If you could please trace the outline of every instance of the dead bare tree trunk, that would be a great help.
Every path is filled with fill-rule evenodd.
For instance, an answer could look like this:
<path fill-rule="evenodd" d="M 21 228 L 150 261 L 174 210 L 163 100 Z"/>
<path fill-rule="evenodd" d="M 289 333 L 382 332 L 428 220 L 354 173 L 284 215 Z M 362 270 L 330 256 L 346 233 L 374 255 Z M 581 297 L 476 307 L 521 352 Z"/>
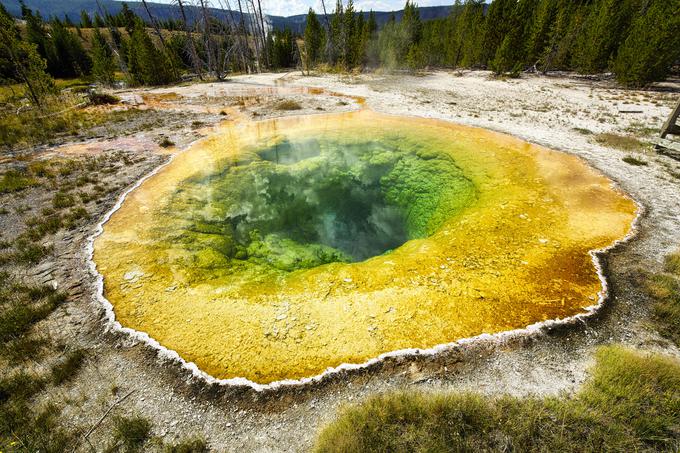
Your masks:
<path fill-rule="evenodd" d="M 177 0 L 182 19 L 184 30 L 187 38 L 189 42 L 192 62 L 195 71 L 197 75 L 201 81 L 203 80 L 202 69 L 203 64 L 202 60 L 200 60 L 192 34 L 189 30 L 188 23 L 184 7 L 182 0 Z"/>
<path fill-rule="evenodd" d="M 216 60 L 216 56 L 213 52 L 213 45 L 211 24 L 208 12 L 204 0 L 200 0 L 200 4 L 203 18 L 203 32 L 207 58 L 208 69 L 213 72 L 213 73 L 218 80 L 223 79 Z"/>
<path fill-rule="evenodd" d="M 261 30 L 262 46 L 264 50 L 265 55 L 265 59 L 267 68 L 271 67 L 270 66 L 269 55 L 269 51 L 267 43 L 266 33 L 264 24 L 264 20 L 262 12 L 261 4 L 261 0 L 257 0 L 258 6 L 260 26 L 261 26 Z"/>
<path fill-rule="evenodd" d="M 260 48 L 258 34 L 254 28 L 253 23 L 257 26 L 257 20 L 253 21 L 254 20 L 249 20 L 250 30 L 252 32 L 254 40 L 254 44 L 256 61 L 256 68 L 258 73 L 261 72 L 260 57 Z M 246 3 L 246 10 L 249 16 L 255 16 L 254 9 L 254 4 L 250 1 L 253 10 L 252 14 L 247 0 Z"/>
<path fill-rule="evenodd" d="M 331 37 L 330 28 L 330 23 L 328 17 L 327 11 L 325 5 L 325 1 L 321 0 L 322 6 L 324 13 L 324 17 L 326 25 L 326 47 L 325 52 L 329 62 L 330 61 L 330 57 L 333 52 L 333 45 Z"/>
<path fill-rule="evenodd" d="M 129 76 L 129 72 L 126 63 L 117 46 L 114 39 L 114 35 L 117 31 L 113 26 L 109 26 L 108 28 L 111 35 L 111 41 L 107 40 L 107 43 L 112 51 L 118 58 L 119 66 L 121 70 L 127 78 Z M 99 12 L 102 17 L 106 17 L 107 12 L 102 6 L 100 0 L 97 0 L 97 4 Z"/>
<path fill-rule="evenodd" d="M 238 56 L 240 60 L 241 64 L 241 69 L 243 72 L 247 72 L 247 57 L 245 51 L 247 47 L 247 38 L 244 46 L 243 39 L 243 35 L 240 31 L 236 21 L 234 17 L 234 12 L 230 4 L 229 0 L 225 0 L 226 8 L 222 4 L 222 0 L 219 0 L 222 9 L 227 11 L 231 20 L 231 24 L 232 30 L 236 32 L 236 45 Z"/>
<path fill-rule="evenodd" d="M 237 0 L 240 16 L 240 33 L 242 33 L 245 35 L 244 38 L 245 42 L 244 51 L 244 55 L 245 55 L 248 48 L 247 34 L 246 31 L 244 17 L 241 2 L 241 0 Z M 247 66 L 247 72 L 250 73 L 250 69 L 248 65 Z"/>

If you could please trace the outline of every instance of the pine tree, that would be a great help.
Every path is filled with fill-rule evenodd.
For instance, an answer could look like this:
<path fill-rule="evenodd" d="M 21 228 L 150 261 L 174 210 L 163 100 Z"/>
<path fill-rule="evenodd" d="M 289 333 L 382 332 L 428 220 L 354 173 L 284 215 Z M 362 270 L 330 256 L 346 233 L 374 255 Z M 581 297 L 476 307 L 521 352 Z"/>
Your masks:
<path fill-rule="evenodd" d="M 357 30 L 355 20 L 355 12 L 353 2 L 353 0 L 349 0 L 344 12 L 342 28 L 342 62 L 346 69 L 352 69 L 356 64 Z"/>
<path fill-rule="evenodd" d="M 537 65 L 545 55 L 546 50 L 549 44 L 550 30 L 552 24 L 555 20 L 558 4 L 558 2 L 551 0 L 540 0 L 535 10 L 534 19 L 526 41 L 527 61 L 533 65 Z"/>
<path fill-rule="evenodd" d="M 105 27 L 105 23 L 104 21 L 98 13 L 95 13 L 94 17 L 93 26 L 97 28 L 101 28 Z"/>
<path fill-rule="evenodd" d="M 336 7 L 331 20 L 327 47 L 328 51 L 327 60 L 332 65 L 342 64 L 341 59 L 343 55 L 343 38 L 344 33 L 343 28 L 344 20 L 344 8 L 341 0 L 337 0 Z"/>
<path fill-rule="evenodd" d="M 115 74 L 116 66 L 113 53 L 109 45 L 102 34 L 99 29 L 95 29 L 94 36 L 92 42 L 92 74 L 95 80 L 104 85 L 109 86 L 113 85 L 115 78 Z"/>
<path fill-rule="evenodd" d="M 367 39 L 366 24 L 363 13 L 361 10 L 356 17 L 355 28 L 355 33 L 353 45 L 353 57 L 355 66 L 363 66 L 365 62 L 365 56 Z"/>
<path fill-rule="evenodd" d="M 577 4 L 570 0 L 557 0 L 555 19 L 550 28 L 548 43 L 542 59 L 541 69 L 544 73 L 551 69 L 572 69 L 571 63 L 577 38 L 582 32 L 585 26 L 585 19 L 588 13 L 588 5 Z"/>
<path fill-rule="evenodd" d="M 452 10 L 451 21 L 451 29 L 447 54 L 447 60 L 450 65 L 454 67 L 468 67 L 473 66 L 479 63 L 484 26 L 484 4 L 483 0 L 466 0 L 465 4 Z"/>
<path fill-rule="evenodd" d="M 21 40 L 20 35 L 13 18 L 1 4 L 0 6 L 0 61 L 7 61 L 0 65 L 8 70 L 7 74 L 11 80 L 25 85 L 27 95 L 33 104 L 39 107 L 43 106 L 47 97 L 55 92 L 54 80 L 46 73 L 46 62 L 40 55 L 35 44 Z"/>
<path fill-rule="evenodd" d="M 379 41 L 377 27 L 377 23 L 375 17 L 375 13 L 371 10 L 369 13 L 368 19 L 365 24 L 365 31 L 366 39 L 364 60 L 367 65 L 376 66 L 380 63 L 380 54 Z"/>
<path fill-rule="evenodd" d="M 380 65 L 389 69 L 394 69 L 402 66 L 404 63 L 401 50 L 404 46 L 405 38 L 402 27 L 397 23 L 394 15 L 392 14 L 378 35 L 377 45 L 376 43 L 377 51 L 376 52 Z"/>
<path fill-rule="evenodd" d="M 369 38 L 372 38 L 375 33 L 376 33 L 378 28 L 377 25 L 375 14 L 373 10 L 369 11 L 369 15 L 368 19 L 366 23 L 366 29 L 367 33 L 369 36 Z"/>
<path fill-rule="evenodd" d="M 419 44 L 422 37 L 422 25 L 417 4 L 407 0 L 403 12 L 403 16 L 398 28 L 402 28 L 400 34 L 403 40 L 400 44 L 397 53 L 400 61 L 405 61 L 407 66 L 412 69 L 416 69 L 422 66 L 424 58 L 421 50 Z"/>
<path fill-rule="evenodd" d="M 80 24 L 82 28 L 92 28 L 93 24 L 90 15 L 84 10 L 81 11 L 80 20 Z"/>
<path fill-rule="evenodd" d="M 137 17 L 133 11 L 131 10 L 126 2 L 123 2 L 121 10 L 118 16 L 120 18 L 121 26 L 125 28 L 128 34 L 132 34 L 134 29 L 135 23 Z"/>
<path fill-rule="evenodd" d="M 52 73 L 56 77 L 70 78 L 85 75 L 90 73 L 92 63 L 81 42 L 77 36 L 69 30 L 60 22 L 56 20 L 51 23 L 51 44 L 54 50 L 54 57 L 58 64 Z"/>
<path fill-rule="evenodd" d="M 39 55 L 46 60 L 48 72 L 53 75 L 59 74 L 61 68 L 53 47 L 52 43 L 43 20 L 39 12 L 35 13 L 25 5 L 22 0 L 21 5 L 22 18 L 26 24 L 26 40 L 35 45 Z"/>
<path fill-rule="evenodd" d="M 496 52 L 494 59 L 490 65 L 496 74 L 509 73 L 513 75 L 518 75 L 526 63 L 526 43 L 532 28 L 533 13 L 536 8 L 536 0 L 519 0 L 514 10 L 509 18 L 509 31 L 505 36 L 501 45 Z"/>
<path fill-rule="evenodd" d="M 171 73 L 169 68 L 170 64 L 166 57 L 156 48 L 146 30 L 144 23 L 138 18 L 136 21 L 134 29 L 127 46 L 127 62 L 132 84 L 151 85 L 161 85 L 166 84 L 172 81 Z"/>
<path fill-rule="evenodd" d="M 273 53 L 273 58 L 272 61 L 275 68 L 288 68 L 293 66 L 294 45 L 292 33 L 290 29 L 286 28 L 282 31 L 273 31 L 273 41 L 272 45 Z"/>
<path fill-rule="evenodd" d="M 639 87 L 647 85 L 652 82 L 664 80 L 669 73 L 673 64 L 680 60 L 680 6 L 665 0 L 652 0 L 647 9 L 635 19 L 625 40 L 619 49 L 614 64 L 614 69 L 618 81 L 627 86 Z"/>
<path fill-rule="evenodd" d="M 494 0 L 488 8 L 485 24 L 484 40 L 482 49 L 481 58 L 484 64 L 489 65 L 501 46 L 507 34 L 512 28 L 514 11 L 517 0 Z"/>
<path fill-rule="evenodd" d="M 456 56 L 454 66 L 471 67 L 484 64 L 482 54 L 483 46 L 483 42 L 485 35 L 484 31 L 486 27 L 484 10 L 485 6 L 483 0 L 467 0 L 463 12 L 456 24 L 454 32 L 457 36 L 461 44 Z"/>
<path fill-rule="evenodd" d="M 323 50 L 325 47 L 325 33 L 321 25 L 315 12 L 310 7 L 307 17 L 306 26 L 304 34 L 305 50 L 306 48 L 308 62 L 307 67 L 313 66 L 317 64 L 321 61 Z"/>
<path fill-rule="evenodd" d="M 582 31 L 578 35 L 577 46 L 574 64 L 581 72 L 590 73 L 597 73 L 607 69 L 612 58 L 615 54 L 634 16 L 641 9 L 641 0 L 597 0 L 589 9 L 589 13 Z"/>

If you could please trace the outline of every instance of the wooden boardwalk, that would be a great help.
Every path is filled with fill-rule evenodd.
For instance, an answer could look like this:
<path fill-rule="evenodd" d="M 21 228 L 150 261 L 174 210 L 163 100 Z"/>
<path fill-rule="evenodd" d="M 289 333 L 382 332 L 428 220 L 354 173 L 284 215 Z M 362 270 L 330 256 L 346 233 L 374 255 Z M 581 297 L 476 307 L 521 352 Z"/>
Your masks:
<path fill-rule="evenodd" d="M 671 114 L 661 130 L 660 138 L 658 139 L 655 147 L 658 152 L 680 161 L 680 143 L 676 140 L 670 140 L 666 137 L 669 135 L 680 136 L 680 127 L 677 123 L 680 116 L 680 98 Z"/>

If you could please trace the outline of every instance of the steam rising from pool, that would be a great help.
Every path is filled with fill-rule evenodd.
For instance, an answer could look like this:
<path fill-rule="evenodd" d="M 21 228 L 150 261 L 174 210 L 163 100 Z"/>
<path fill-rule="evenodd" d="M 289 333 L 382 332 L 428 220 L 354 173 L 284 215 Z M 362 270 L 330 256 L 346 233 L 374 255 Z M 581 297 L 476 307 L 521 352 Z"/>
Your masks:
<path fill-rule="evenodd" d="M 441 227 L 442 223 L 474 200 L 475 187 L 446 153 L 429 152 L 419 143 L 387 137 L 380 141 L 359 139 L 352 140 L 321 137 L 296 141 L 277 136 L 272 144 L 247 149 L 238 161 L 225 161 L 210 174 L 188 179 L 179 184 L 166 210 L 172 225 L 185 225 L 181 230 L 159 228 L 159 234 L 192 250 L 210 248 L 227 259 L 289 271 L 313 267 L 332 262 L 356 262 L 391 251 L 409 240 L 426 237 Z"/>
<path fill-rule="evenodd" d="M 534 146 L 504 135 L 435 121 L 384 116 L 366 110 L 354 113 L 229 124 L 174 159 L 172 163 L 134 190 L 109 220 L 94 245 L 94 261 L 104 278 L 105 293 L 122 325 L 144 332 L 217 378 L 241 377 L 259 383 L 312 376 L 343 363 L 360 363 L 389 351 L 429 347 L 477 335 L 515 329 L 544 320 L 574 316 L 595 303 L 601 285 L 589 253 L 627 235 L 635 215 L 635 203 L 611 187 L 611 182 L 573 157 Z"/>

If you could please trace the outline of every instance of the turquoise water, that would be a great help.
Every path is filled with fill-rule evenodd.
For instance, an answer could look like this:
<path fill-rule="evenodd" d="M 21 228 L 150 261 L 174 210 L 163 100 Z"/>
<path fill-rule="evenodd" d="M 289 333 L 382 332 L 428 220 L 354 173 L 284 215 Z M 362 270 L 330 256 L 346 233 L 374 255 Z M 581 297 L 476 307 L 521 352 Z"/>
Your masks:
<path fill-rule="evenodd" d="M 281 138 L 272 143 L 247 150 L 237 159 L 222 160 L 209 174 L 183 181 L 176 189 L 163 213 L 179 219 L 184 227 L 166 239 L 192 250 L 209 247 L 234 265 L 249 263 L 289 272 L 333 262 L 355 262 L 386 253 L 411 239 L 428 237 L 445 221 L 475 200 L 475 187 L 449 155 L 430 150 L 401 136 L 388 134 L 371 140 L 334 137 L 303 138 L 295 140 Z"/>

